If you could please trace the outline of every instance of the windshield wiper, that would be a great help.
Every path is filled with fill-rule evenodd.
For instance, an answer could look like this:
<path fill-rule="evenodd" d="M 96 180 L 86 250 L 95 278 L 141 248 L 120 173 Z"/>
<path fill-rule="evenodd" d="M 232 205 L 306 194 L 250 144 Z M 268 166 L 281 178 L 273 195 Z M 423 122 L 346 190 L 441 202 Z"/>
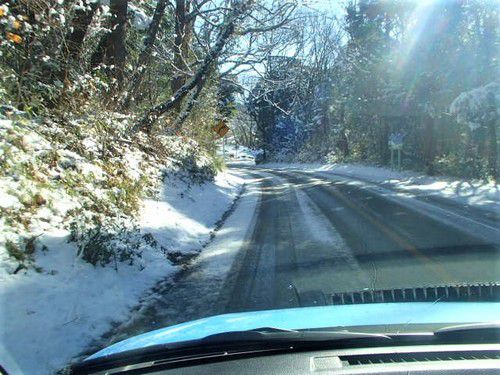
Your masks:
<path fill-rule="evenodd" d="M 454 335 L 477 334 L 492 333 L 498 335 L 500 328 L 500 322 L 487 322 L 485 323 L 475 323 L 463 324 L 448 326 L 439 329 L 434 332 L 435 336 Z"/>
<path fill-rule="evenodd" d="M 226 343 L 249 342 L 271 343 L 284 342 L 298 342 L 296 343 L 348 340 L 359 339 L 391 339 L 391 337 L 383 334 L 359 332 L 355 332 L 344 330 L 325 331 L 307 330 L 290 330 L 266 327 L 256 329 L 241 331 L 234 331 L 221 333 L 208 336 L 199 341 L 207 344 Z"/>
<path fill-rule="evenodd" d="M 337 342 L 339 346 L 350 345 L 351 340 L 365 339 L 370 340 L 370 344 L 382 341 L 390 340 L 392 345 L 403 343 L 424 343 L 428 344 L 443 342 L 463 343 L 480 342 L 498 342 L 500 323 L 477 323 L 448 326 L 434 331 L 415 332 L 406 334 L 394 333 L 382 334 L 378 333 L 356 332 L 345 330 L 293 330 L 270 327 L 263 327 L 255 329 L 242 331 L 233 331 L 211 335 L 196 340 L 181 342 L 169 343 L 118 353 L 105 357 L 88 360 L 73 366 L 74 374 L 90 373 L 120 366 L 128 368 L 142 368 L 153 367 L 160 363 L 174 363 L 208 357 L 213 358 L 219 356 L 236 355 L 247 352 L 261 352 L 312 347 L 316 345 L 326 345 L 330 348 L 334 347 Z"/>
<path fill-rule="evenodd" d="M 292 330 L 270 327 L 264 327 L 245 331 L 234 331 L 211 335 L 204 338 L 190 341 L 170 343 L 137 349 L 88 360 L 73 365 L 72 370 L 74 374 L 88 374 L 124 365 L 128 369 L 135 369 L 153 367 L 160 363 L 185 361 L 193 359 L 226 355 L 231 351 L 238 353 L 278 350 L 289 350 L 301 345 L 305 346 L 309 344 L 322 343 L 326 344 L 359 339 L 384 340 L 392 340 L 389 336 L 382 334 L 358 332 L 353 332 L 345 330 L 326 331 L 302 330 Z"/>

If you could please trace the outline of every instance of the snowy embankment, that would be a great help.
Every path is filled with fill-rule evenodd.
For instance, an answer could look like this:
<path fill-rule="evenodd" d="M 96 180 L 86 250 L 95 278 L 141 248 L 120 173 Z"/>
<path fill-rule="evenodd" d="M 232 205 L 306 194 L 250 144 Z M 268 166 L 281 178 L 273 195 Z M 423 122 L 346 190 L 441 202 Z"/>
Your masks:
<path fill-rule="evenodd" d="M 143 252 L 143 269 L 120 263 L 116 270 L 111 267 L 95 267 L 77 258 L 77 246 L 73 243 L 68 243 L 69 232 L 63 229 L 45 233 L 39 241 L 54 250 L 36 256 L 36 263 L 48 272 L 39 273 L 32 271 L 20 274 L 1 276 L 0 300 L 2 305 L 0 317 L 2 327 L 0 349 L 1 364 L 12 373 L 48 373 L 62 367 L 73 357 L 79 354 L 87 345 L 109 329 L 112 322 L 124 320 L 142 295 L 158 281 L 166 278 L 179 268 L 166 259 L 163 250 Z M 216 223 L 238 194 L 242 181 L 239 177 L 224 172 L 216 177 L 215 182 L 186 189 L 186 184 L 177 180 L 175 189 L 169 189 L 168 183 L 159 200 L 150 199 L 145 200 L 140 219 L 142 233 L 150 233 L 161 249 L 175 249 L 180 253 L 195 253 L 209 240 L 211 231 Z"/>
<path fill-rule="evenodd" d="M 316 173 L 338 175 L 382 185 L 388 188 L 402 191 L 432 195 L 448 199 L 461 204 L 472 205 L 490 211 L 500 210 L 500 188 L 498 184 L 476 180 L 469 181 L 440 176 L 428 176 L 421 173 L 406 171 L 398 171 L 385 168 L 367 166 L 352 164 L 303 164 L 267 163 L 259 166 L 280 169 L 293 169 Z"/>
<path fill-rule="evenodd" d="M 121 130 L 129 126 L 127 118 L 109 119 L 106 135 L 90 125 L 95 119 L 87 118 L 67 124 L 48 121 L 40 122 L 15 116 L 0 120 L 0 161 L 2 165 L 0 181 L 0 365 L 10 373 L 48 374 L 61 368 L 110 328 L 112 323 L 125 319 L 147 290 L 182 267 L 183 257 L 198 254 L 212 236 L 212 230 L 240 192 L 244 180 L 236 175 L 227 172 L 217 174 L 195 143 L 175 138 L 164 138 L 152 147 L 147 139 L 123 140 Z M 109 129 L 120 129 L 114 135 Z"/>

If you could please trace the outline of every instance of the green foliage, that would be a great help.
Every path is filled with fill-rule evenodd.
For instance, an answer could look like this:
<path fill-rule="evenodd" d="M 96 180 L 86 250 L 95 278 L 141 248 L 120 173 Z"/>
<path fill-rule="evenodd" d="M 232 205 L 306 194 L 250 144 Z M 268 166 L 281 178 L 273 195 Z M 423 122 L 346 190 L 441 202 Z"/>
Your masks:
<path fill-rule="evenodd" d="M 127 262 L 132 266 L 134 259 L 141 256 L 139 249 L 141 243 L 138 238 L 134 238 L 135 241 L 127 241 L 126 246 L 122 244 L 118 245 L 113 242 L 116 237 L 124 234 L 124 229 L 120 228 L 116 231 L 109 232 L 100 225 L 99 225 L 86 232 L 86 239 L 79 244 L 79 250 L 78 254 L 86 261 L 94 266 L 98 265 L 105 266 L 113 261 L 116 270 L 118 262 Z M 127 233 L 127 238 L 131 238 L 130 233 Z"/>
<path fill-rule="evenodd" d="M 216 136 L 212 128 L 214 127 L 220 118 L 218 108 L 217 81 L 211 81 L 207 83 L 198 100 L 198 106 L 197 104 L 188 118 L 184 126 L 183 133 L 187 136 L 193 139 L 206 151 L 213 152 L 216 150 Z"/>
<path fill-rule="evenodd" d="M 26 238 L 22 238 L 23 246 L 19 246 L 18 244 L 11 240 L 7 240 L 5 243 L 5 247 L 9 256 L 18 261 L 23 268 L 27 268 L 27 266 L 32 263 L 35 251 L 35 246 L 36 236 Z"/>
<path fill-rule="evenodd" d="M 217 172 L 222 172 L 226 167 L 225 161 L 224 158 L 218 155 L 213 155 L 212 158 L 214 167 Z"/>
<path fill-rule="evenodd" d="M 5 245 L 6 248 L 9 255 L 15 259 L 20 262 L 24 262 L 26 259 L 26 254 L 19 247 L 19 246 L 12 241 L 8 240 Z"/>
<path fill-rule="evenodd" d="M 436 173 L 450 176 L 463 177 L 470 179 L 477 178 L 488 179 L 487 162 L 485 158 L 479 158 L 471 156 L 467 157 L 464 155 L 459 155 L 453 152 L 452 154 L 444 155 L 435 159 L 435 163 Z"/>
<path fill-rule="evenodd" d="M 181 154 L 177 159 L 177 162 L 180 168 L 182 174 L 184 174 L 187 176 L 187 180 L 200 184 L 209 181 L 213 181 L 217 173 L 217 169 L 215 163 L 211 158 L 207 156 L 200 159 L 198 154 L 191 152 Z"/>

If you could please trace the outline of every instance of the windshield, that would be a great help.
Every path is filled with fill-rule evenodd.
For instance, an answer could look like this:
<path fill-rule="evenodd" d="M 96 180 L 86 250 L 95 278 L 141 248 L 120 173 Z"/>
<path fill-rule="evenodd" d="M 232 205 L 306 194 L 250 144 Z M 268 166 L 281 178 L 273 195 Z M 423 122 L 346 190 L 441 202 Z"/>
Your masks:
<path fill-rule="evenodd" d="M 161 328 L 183 323 L 160 338 L 175 341 L 232 331 L 269 327 L 279 330 L 372 327 L 371 332 L 382 332 L 392 325 L 488 323 L 498 304 L 500 278 L 499 175 L 500 74 L 499 69 L 499 2 L 491 0 L 206 0 L 5 0 L 0 7 L 0 366 L 10 373 L 51 374 L 114 343 Z M 145 335 L 137 345 L 149 345 L 159 338 Z"/>

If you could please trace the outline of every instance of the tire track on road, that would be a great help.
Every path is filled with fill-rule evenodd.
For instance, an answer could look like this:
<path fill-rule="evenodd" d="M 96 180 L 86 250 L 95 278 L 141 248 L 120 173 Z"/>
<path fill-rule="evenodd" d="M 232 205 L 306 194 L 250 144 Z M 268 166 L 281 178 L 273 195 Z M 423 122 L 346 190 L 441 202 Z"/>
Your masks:
<path fill-rule="evenodd" d="M 384 278 L 389 287 L 400 284 L 404 281 L 422 284 L 462 282 L 493 281 L 497 276 L 500 252 L 495 246 L 446 226 L 418 212 L 414 212 L 403 206 L 360 187 L 346 185 L 341 182 L 317 180 L 313 177 L 281 172 L 277 174 L 286 176 L 297 185 L 301 185 L 303 189 L 331 221 L 333 226 L 337 228 L 355 254 L 356 259 L 363 265 L 367 263 L 378 268 L 378 279 Z M 387 266 L 397 261 L 405 272 L 399 271 L 397 265 Z M 348 209 L 338 212 L 338 205 L 342 205 Z M 407 236 L 408 230 L 412 235 L 412 239 Z M 388 275 L 389 270 L 394 276 Z M 417 278 L 415 273 L 421 273 Z"/>

